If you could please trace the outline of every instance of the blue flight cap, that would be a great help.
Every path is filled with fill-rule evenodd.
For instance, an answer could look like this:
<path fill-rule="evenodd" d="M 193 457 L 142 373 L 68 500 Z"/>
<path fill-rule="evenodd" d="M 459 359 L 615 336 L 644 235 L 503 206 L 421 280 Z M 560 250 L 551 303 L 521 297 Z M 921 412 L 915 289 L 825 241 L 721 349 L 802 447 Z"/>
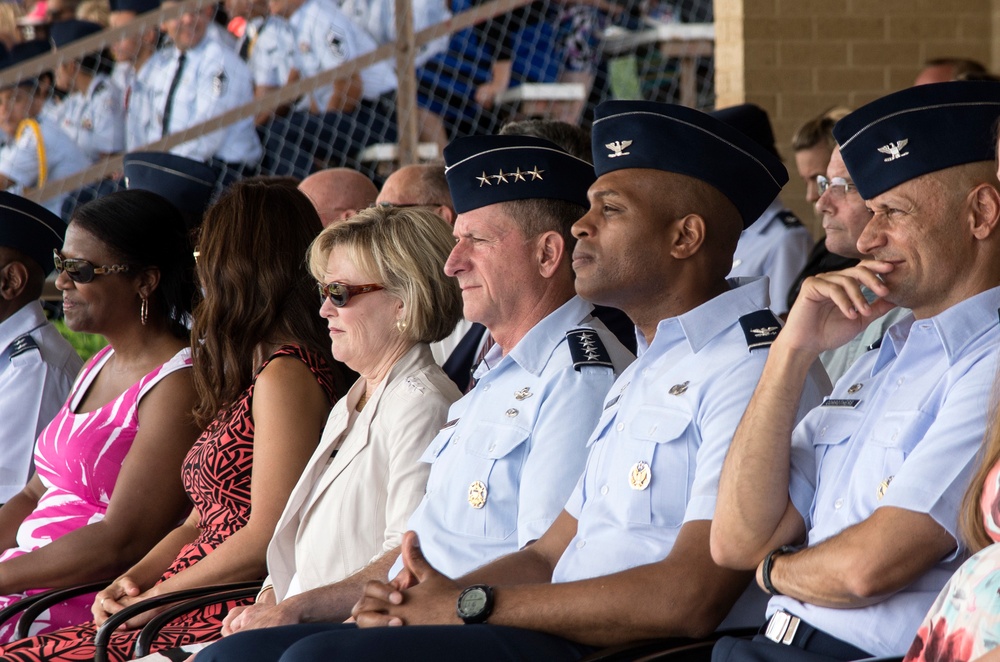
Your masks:
<path fill-rule="evenodd" d="M 62 248 L 66 226 L 63 220 L 42 206 L 25 198 L 8 192 L 0 191 L 0 245 L 20 251 L 38 263 L 47 276 L 54 268 L 52 256 L 54 249 Z"/>
<path fill-rule="evenodd" d="M 159 0 L 111 0 L 111 11 L 131 11 L 138 15 L 146 12 L 155 10 L 159 8 L 160 4 Z"/>
<path fill-rule="evenodd" d="M 101 25 L 92 22 L 74 19 L 52 23 L 49 29 L 49 37 L 53 46 L 57 48 L 62 48 L 71 43 L 101 31 L 103 29 Z"/>
<path fill-rule="evenodd" d="M 123 158 L 123 168 L 126 188 L 145 190 L 157 193 L 171 202 L 181 211 L 200 217 L 208 207 L 215 192 L 219 174 L 214 168 L 203 162 L 165 152 L 134 152 L 126 154 Z"/>
<path fill-rule="evenodd" d="M 592 133 L 594 164 L 598 176 L 621 169 L 652 169 L 685 175 L 708 183 L 729 199 L 740 213 L 745 228 L 754 222 L 777 196 L 788 179 L 787 171 L 779 159 L 741 131 L 703 112 L 678 105 L 644 101 L 607 101 L 596 107 Z"/>
<path fill-rule="evenodd" d="M 535 137 L 506 135 L 480 135 L 456 139 L 445 148 L 446 176 L 456 212 L 462 213 L 496 203 L 526 199 L 550 199 L 567 201 L 588 208 L 587 191 L 596 178 L 591 164 L 572 156 L 552 142 Z"/>
<path fill-rule="evenodd" d="M 15 44 L 11 49 L 7 56 L 0 64 L 0 69 L 8 69 L 14 67 L 34 58 L 51 52 L 51 45 L 47 40 L 35 39 Z M 29 78 L 25 78 L 18 81 L 15 85 L 28 86 L 33 88 L 37 86 L 37 75 Z M 48 72 L 42 72 L 41 76 Z"/>
<path fill-rule="evenodd" d="M 994 127 L 1000 114 L 1000 83 L 988 81 L 958 81 L 916 86 L 882 97 L 850 113 L 835 125 L 833 132 L 848 170 L 862 197 L 869 200 L 905 182 L 925 174 L 968 163 L 994 160 L 995 137 Z"/>
<path fill-rule="evenodd" d="M 752 104 L 741 104 L 711 111 L 709 114 L 731 126 L 736 128 L 754 140 L 776 157 L 780 158 L 776 146 L 772 127 L 767 112 L 759 106 Z"/>

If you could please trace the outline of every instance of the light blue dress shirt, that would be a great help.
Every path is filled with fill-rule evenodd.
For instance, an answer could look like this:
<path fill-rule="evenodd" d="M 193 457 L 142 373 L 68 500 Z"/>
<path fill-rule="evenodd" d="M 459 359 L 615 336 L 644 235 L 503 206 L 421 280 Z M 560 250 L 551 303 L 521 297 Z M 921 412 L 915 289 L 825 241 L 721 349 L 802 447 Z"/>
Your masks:
<path fill-rule="evenodd" d="M 0 148 L 0 174 L 14 182 L 7 190 L 21 196 L 26 189 L 38 188 L 41 169 L 40 155 L 44 158 L 47 184 L 70 176 L 87 168 L 91 164 L 83 152 L 57 125 L 49 116 L 40 116 L 37 120 L 41 135 L 42 147 L 40 151 L 38 137 L 32 129 L 27 127 L 12 141 Z M 47 209 L 58 216 L 62 216 L 62 205 L 68 194 L 60 193 L 43 200 L 41 204 Z"/>
<path fill-rule="evenodd" d="M 742 233 L 734 256 L 733 268 L 728 276 L 739 277 L 768 276 L 770 283 L 771 310 L 780 315 L 788 312 L 787 300 L 790 289 L 805 266 L 813 246 L 812 237 L 808 229 L 799 223 L 787 225 L 784 216 L 791 213 L 784 206 L 780 198 L 776 198 L 760 217 Z"/>
<path fill-rule="evenodd" d="M 781 607 L 828 633 L 877 656 L 901 655 L 907 650 L 919 625 L 941 588 L 962 560 L 964 553 L 956 530 L 962 497 L 973 472 L 995 395 L 993 389 L 1000 349 L 1000 288 L 994 288 L 961 302 L 934 317 L 915 321 L 908 315 L 889 329 L 879 349 L 863 355 L 836 385 L 830 398 L 807 415 L 794 431 L 790 499 L 806 521 L 809 545 L 818 543 L 868 518 L 879 507 L 890 506 L 929 515 L 955 538 L 957 550 L 908 587 L 871 606 L 854 609 L 833 609 L 806 604 L 785 596 L 771 598 L 769 614 Z"/>
<path fill-rule="evenodd" d="M 460 576 L 540 537 L 558 516 L 583 469 L 587 453 L 586 442 L 601 412 L 601 403 L 619 372 L 634 358 L 591 312 L 592 306 L 576 296 L 533 327 L 503 358 L 496 344 L 477 371 L 477 386 L 449 409 L 448 422 L 431 443 L 422 459 L 432 464 L 426 494 L 407 524 L 419 534 L 423 554 L 438 570 L 451 577 Z M 565 333 L 578 328 L 592 328 L 600 337 L 616 369 L 600 366 L 575 367 Z M 403 566 L 398 560 L 388 576 L 393 578 Z"/>
<path fill-rule="evenodd" d="M 93 79 L 85 92 L 75 92 L 69 95 L 58 108 L 58 122 L 61 130 L 78 145 L 91 162 L 95 162 L 104 154 L 122 152 L 125 146 L 125 122 L 124 93 L 114 84 L 108 75 L 98 74 Z"/>
<path fill-rule="evenodd" d="M 62 406 L 83 363 L 73 348 L 47 320 L 39 302 L 31 302 L 0 323 L 0 400 L 0 438 L 4 439 L 0 447 L 0 503 L 6 502 L 23 488 L 29 477 L 36 438 Z M 20 346 L 14 341 L 27 333 L 36 347 Z"/>
<path fill-rule="evenodd" d="M 713 519 L 721 467 L 736 428 L 756 386 L 768 354 L 768 345 L 751 349 L 739 318 L 768 307 L 768 279 L 734 279 L 731 290 L 680 316 L 660 321 L 653 342 L 647 347 L 640 335 L 638 359 L 621 375 L 608 394 L 600 420 L 589 442 L 591 449 L 585 472 L 565 509 L 578 520 L 578 530 L 554 570 L 553 582 L 565 582 L 601 576 L 661 560 L 669 554 L 684 522 Z M 766 595 L 752 584 L 723 625 L 727 627 L 758 625 L 763 621 Z M 818 362 L 807 382 L 800 408 L 800 418 L 829 392 L 829 383 Z"/>

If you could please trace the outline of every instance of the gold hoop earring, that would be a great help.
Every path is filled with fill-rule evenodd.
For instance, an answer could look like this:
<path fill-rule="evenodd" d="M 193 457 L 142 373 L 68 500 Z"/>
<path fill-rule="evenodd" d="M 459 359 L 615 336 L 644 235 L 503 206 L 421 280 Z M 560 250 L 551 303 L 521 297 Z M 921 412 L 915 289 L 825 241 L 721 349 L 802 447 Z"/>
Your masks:
<path fill-rule="evenodd" d="M 147 298 L 143 296 L 142 298 L 140 312 L 140 320 L 142 325 L 146 325 L 148 318 L 148 302 Z"/>
<path fill-rule="evenodd" d="M 402 319 L 396 321 L 396 325 L 397 329 L 401 334 L 404 333 L 407 327 L 407 322 Z"/>

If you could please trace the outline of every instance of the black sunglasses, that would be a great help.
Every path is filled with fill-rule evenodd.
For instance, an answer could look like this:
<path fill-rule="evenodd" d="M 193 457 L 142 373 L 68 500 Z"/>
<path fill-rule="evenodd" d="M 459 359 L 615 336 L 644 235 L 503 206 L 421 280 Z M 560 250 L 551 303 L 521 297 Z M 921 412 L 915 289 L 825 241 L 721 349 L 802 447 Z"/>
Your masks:
<path fill-rule="evenodd" d="M 321 304 L 328 298 L 335 307 L 345 307 L 352 297 L 362 294 L 376 291 L 384 289 L 382 285 L 373 284 L 359 285 L 355 286 L 336 282 L 325 284 L 317 281 L 320 297 Z"/>
<path fill-rule="evenodd" d="M 90 283 L 96 275 L 123 273 L 129 271 L 130 265 L 114 265 L 97 267 L 85 259 L 65 259 L 58 250 L 54 248 L 53 255 L 54 266 L 57 273 L 65 272 L 70 279 L 77 283 Z"/>

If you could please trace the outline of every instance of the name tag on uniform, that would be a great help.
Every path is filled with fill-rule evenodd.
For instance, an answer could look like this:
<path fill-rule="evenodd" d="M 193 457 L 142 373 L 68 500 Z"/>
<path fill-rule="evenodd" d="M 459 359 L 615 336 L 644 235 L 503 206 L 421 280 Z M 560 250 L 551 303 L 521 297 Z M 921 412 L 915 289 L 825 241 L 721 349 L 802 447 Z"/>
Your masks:
<path fill-rule="evenodd" d="M 616 404 L 619 400 L 621 396 L 621 394 L 617 395 L 609 401 L 608 401 L 604 407 L 604 411 L 610 408 Z"/>
<path fill-rule="evenodd" d="M 828 398 L 820 405 L 821 407 L 840 408 L 855 408 L 860 404 L 861 400 L 859 399 L 832 399 Z"/>
<path fill-rule="evenodd" d="M 449 429 L 456 426 L 460 419 L 454 419 L 445 423 L 441 430 L 442 431 Z"/>

